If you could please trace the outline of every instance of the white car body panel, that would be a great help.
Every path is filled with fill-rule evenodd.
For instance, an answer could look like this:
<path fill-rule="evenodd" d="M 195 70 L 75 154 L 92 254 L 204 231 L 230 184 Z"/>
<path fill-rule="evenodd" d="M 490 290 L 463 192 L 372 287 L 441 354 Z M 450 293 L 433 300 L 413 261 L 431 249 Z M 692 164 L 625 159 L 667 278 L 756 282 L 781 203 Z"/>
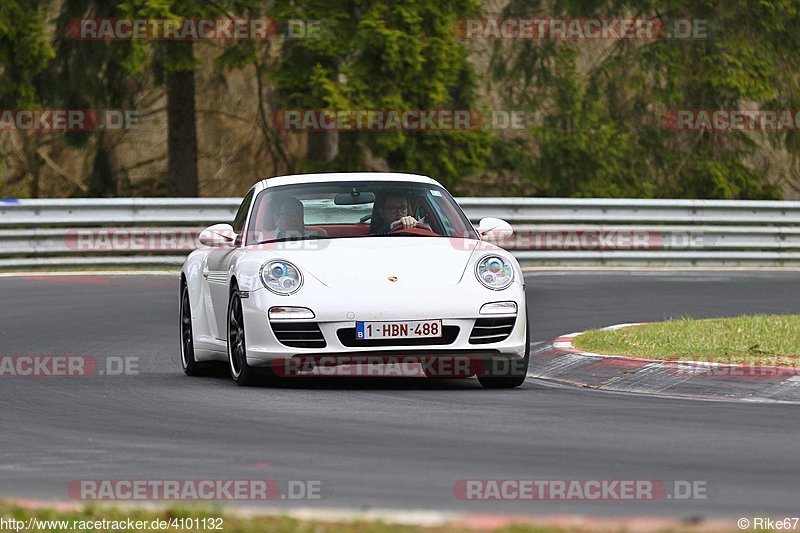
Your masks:
<path fill-rule="evenodd" d="M 517 261 L 510 253 L 488 242 L 474 239 L 373 236 L 361 238 L 302 241 L 306 246 L 298 246 L 296 241 L 282 246 L 240 246 L 221 248 L 201 248 L 191 253 L 182 267 L 182 275 L 189 290 L 196 361 L 227 360 L 226 327 L 228 302 L 233 279 L 244 295 L 242 302 L 247 342 L 247 363 L 252 366 L 269 365 L 272 361 L 305 354 L 318 355 L 373 352 L 426 353 L 434 356 L 438 352 L 487 352 L 508 358 L 525 357 L 527 325 L 523 274 Z M 458 326 L 460 330 L 454 342 L 445 345 L 368 347 L 343 345 L 337 336 L 337 330 L 354 327 L 356 321 L 388 321 L 442 319 L 444 326 Z M 326 341 L 326 348 L 292 348 L 279 343 L 270 325 L 267 311 L 274 306 L 296 306 L 311 309 L 316 317 L 307 321 L 317 323 Z M 492 318 L 478 314 L 482 304 L 513 300 L 517 305 L 517 319 L 511 334 L 504 341 L 487 344 L 470 344 L 469 337 L 476 318 Z M 260 181 L 252 188 L 255 195 L 268 187 L 291 184 L 333 181 L 400 181 L 439 184 L 429 177 L 391 173 L 337 173 L 278 177 Z M 278 295 L 265 288 L 260 278 L 260 269 L 265 262 L 275 259 L 287 260 L 300 268 L 304 281 L 300 290 L 290 295 Z M 505 290 L 491 290 L 477 280 L 475 274 L 476 263 L 487 254 L 502 256 L 514 267 L 514 281 Z"/>

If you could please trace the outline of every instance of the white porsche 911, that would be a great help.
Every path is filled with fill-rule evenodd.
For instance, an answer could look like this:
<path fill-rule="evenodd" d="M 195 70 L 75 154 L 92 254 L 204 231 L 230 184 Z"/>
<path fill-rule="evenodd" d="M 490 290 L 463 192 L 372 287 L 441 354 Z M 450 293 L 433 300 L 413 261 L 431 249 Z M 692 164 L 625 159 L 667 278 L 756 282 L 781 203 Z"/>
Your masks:
<path fill-rule="evenodd" d="M 195 376 L 205 361 L 227 361 L 233 381 L 245 386 L 264 376 L 293 375 L 285 370 L 302 368 L 295 363 L 343 365 L 376 358 L 388 362 L 419 361 L 428 376 L 446 375 L 435 363 L 467 361 L 454 376 L 476 376 L 484 387 L 518 387 L 526 378 L 529 356 L 529 331 L 522 272 L 513 255 L 487 241 L 512 234 L 511 225 L 497 218 L 484 218 L 475 229 L 451 195 L 436 181 L 428 177 L 394 173 L 335 173 L 276 177 L 259 181 L 245 196 L 232 224 L 213 225 L 199 234 L 202 247 L 192 252 L 182 267 L 180 282 L 181 356 L 184 373 Z"/>

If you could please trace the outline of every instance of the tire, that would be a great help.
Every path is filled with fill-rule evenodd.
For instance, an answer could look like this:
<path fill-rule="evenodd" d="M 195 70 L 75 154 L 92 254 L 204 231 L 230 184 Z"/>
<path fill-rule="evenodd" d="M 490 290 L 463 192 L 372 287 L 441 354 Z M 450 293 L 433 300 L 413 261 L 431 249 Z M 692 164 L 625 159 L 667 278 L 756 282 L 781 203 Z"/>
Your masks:
<path fill-rule="evenodd" d="M 192 320 L 188 286 L 184 283 L 181 290 L 180 315 L 181 356 L 182 367 L 185 374 L 189 376 L 197 376 L 201 374 L 201 365 L 195 360 Z"/>
<path fill-rule="evenodd" d="M 514 388 L 523 384 L 526 378 L 530 357 L 530 327 L 529 322 L 526 325 L 526 345 L 524 359 L 510 361 L 502 367 L 501 375 L 492 375 L 492 370 L 496 368 L 493 362 L 486 363 L 491 367 L 478 374 L 478 379 L 483 388 L 496 389 Z"/>
<path fill-rule="evenodd" d="M 227 331 L 228 358 L 230 374 L 234 382 L 241 386 L 250 386 L 256 384 L 258 376 L 254 368 L 249 366 L 246 359 L 246 340 L 241 299 L 238 288 L 235 284 L 230 295 L 228 310 Z"/>

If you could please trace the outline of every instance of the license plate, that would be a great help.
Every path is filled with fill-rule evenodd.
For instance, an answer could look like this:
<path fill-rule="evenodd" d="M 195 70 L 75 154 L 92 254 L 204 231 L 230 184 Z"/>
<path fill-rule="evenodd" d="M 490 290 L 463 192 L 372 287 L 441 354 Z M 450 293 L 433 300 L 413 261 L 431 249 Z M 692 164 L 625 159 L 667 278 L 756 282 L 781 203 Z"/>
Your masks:
<path fill-rule="evenodd" d="M 442 336 L 442 320 L 428 320 L 426 321 L 407 321 L 385 322 L 356 322 L 356 340 L 392 339 L 435 338 Z"/>

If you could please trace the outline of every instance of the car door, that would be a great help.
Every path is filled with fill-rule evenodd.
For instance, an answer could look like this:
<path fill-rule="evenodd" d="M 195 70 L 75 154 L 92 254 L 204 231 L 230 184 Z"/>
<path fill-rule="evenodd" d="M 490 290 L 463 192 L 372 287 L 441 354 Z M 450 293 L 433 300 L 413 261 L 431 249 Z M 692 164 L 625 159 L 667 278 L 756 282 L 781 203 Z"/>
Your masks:
<path fill-rule="evenodd" d="M 244 229 L 254 195 L 254 189 L 251 189 L 244 198 L 233 221 L 233 229 L 237 236 L 233 247 L 220 247 L 209 254 L 207 260 L 207 270 L 204 274 L 207 280 L 215 319 L 212 326 L 215 330 L 214 334 L 217 339 L 226 340 L 227 336 L 227 315 L 230 291 L 230 271 L 232 262 L 240 251 L 244 236 Z"/>

